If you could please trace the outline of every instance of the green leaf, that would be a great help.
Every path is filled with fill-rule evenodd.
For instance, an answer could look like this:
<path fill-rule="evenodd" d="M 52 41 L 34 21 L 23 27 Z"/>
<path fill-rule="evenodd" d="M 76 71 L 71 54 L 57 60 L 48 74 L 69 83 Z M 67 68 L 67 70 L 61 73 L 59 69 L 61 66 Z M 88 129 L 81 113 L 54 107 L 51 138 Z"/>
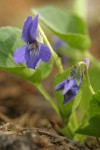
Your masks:
<path fill-rule="evenodd" d="M 45 63 L 46 62 L 41 62 L 38 68 L 41 70 L 42 74 L 42 79 L 46 78 L 47 77 L 48 77 L 51 72 L 53 68 L 53 59 L 51 58 L 49 62 Z"/>
<path fill-rule="evenodd" d="M 12 68 L 0 67 L 0 69 L 11 73 L 16 75 L 20 77 L 25 80 L 29 80 L 27 81 L 34 83 L 36 85 L 40 83 L 42 79 L 41 71 L 42 70 L 38 69 L 35 71 L 32 69 L 31 69 L 24 67 L 18 67 Z"/>
<path fill-rule="evenodd" d="M 87 85 L 87 82 L 85 77 L 84 75 L 84 79 L 83 79 L 81 87 L 79 92 L 81 93 L 80 102 L 80 103 L 77 109 L 78 119 L 80 123 L 82 121 L 84 116 L 87 112 L 90 102 L 91 98 L 92 98 L 92 94 L 91 94 L 89 89 Z"/>
<path fill-rule="evenodd" d="M 76 132 L 80 134 L 82 134 L 92 136 L 100 137 L 100 91 L 97 92 L 97 93 L 93 95 L 91 102 L 90 100 L 90 105 L 88 109 L 87 113 L 84 119 L 84 120 Z"/>
<path fill-rule="evenodd" d="M 97 61 L 95 60 L 91 62 L 90 65 L 89 72 L 90 80 L 94 90 L 97 91 L 99 88 L 100 90 L 100 61 Z"/>
<path fill-rule="evenodd" d="M 25 64 L 20 65 L 16 64 L 13 60 L 13 56 L 14 52 L 16 49 L 17 48 L 23 45 L 24 44 L 21 40 L 21 30 L 17 28 L 9 27 L 2 27 L 4 28 L 0 28 L 0 69 L 3 70 L 4 70 L 19 76 L 26 80 L 31 81 L 29 82 L 34 82 L 34 84 L 39 84 L 41 80 L 41 71 L 42 70 L 38 69 L 35 71 L 36 70 L 26 68 Z"/>
<path fill-rule="evenodd" d="M 46 25 L 56 34 L 63 40 L 66 42 L 71 46 L 78 49 L 83 50 L 84 50 L 90 47 L 90 39 L 87 32 L 87 29 L 86 25 L 83 20 L 74 14 L 73 14 L 69 12 L 65 12 L 55 7 L 48 6 L 50 7 L 46 7 L 37 9 L 33 9 L 32 12 L 36 14 L 39 14 L 39 16 L 42 22 Z"/>

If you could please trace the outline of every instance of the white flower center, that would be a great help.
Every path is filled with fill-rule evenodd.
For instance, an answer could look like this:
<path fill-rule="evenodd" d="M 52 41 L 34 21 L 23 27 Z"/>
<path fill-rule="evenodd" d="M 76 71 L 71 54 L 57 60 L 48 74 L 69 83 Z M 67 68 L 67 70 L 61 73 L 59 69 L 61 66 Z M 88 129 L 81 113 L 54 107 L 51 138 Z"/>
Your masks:
<path fill-rule="evenodd" d="M 35 41 L 31 44 L 29 44 L 30 55 L 34 55 L 38 53 L 37 52 L 39 51 L 39 43 L 36 41 Z"/>

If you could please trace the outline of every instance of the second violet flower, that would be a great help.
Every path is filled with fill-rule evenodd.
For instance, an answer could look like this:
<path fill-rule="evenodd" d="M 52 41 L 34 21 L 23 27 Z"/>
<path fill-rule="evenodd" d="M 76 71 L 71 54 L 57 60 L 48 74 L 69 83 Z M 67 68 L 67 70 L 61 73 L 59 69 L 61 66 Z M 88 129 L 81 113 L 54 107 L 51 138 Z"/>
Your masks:
<path fill-rule="evenodd" d="M 39 41 L 37 36 L 39 31 L 38 30 L 38 14 L 33 20 L 31 16 L 30 16 L 27 18 L 24 24 L 22 34 L 22 39 L 26 44 L 26 45 L 21 47 L 17 49 L 16 50 L 13 57 L 14 61 L 18 64 L 25 62 L 28 68 L 31 68 L 36 69 L 36 68 L 41 61 L 46 62 L 48 62 L 49 61 L 51 57 L 51 53 L 49 48 L 44 44 Z"/>
<path fill-rule="evenodd" d="M 74 98 L 75 98 L 76 94 L 77 95 L 80 88 L 83 80 L 83 76 L 84 68 L 83 66 L 77 67 L 79 66 L 74 66 L 71 70 L 70 74 L 68 78 L 68 79 L 65 80 L 61 82 L 56 86 L 55 90 L 57 91 L 62 90 L 62 94 L 64 97 L 64 104 L 65 104 Z M 87 67 L 88 70 L 89 64 L 90 62 L 88 58 L 85 58 L 84 61 Z M 80 70 L 81 68 L 81 72 Z"/>

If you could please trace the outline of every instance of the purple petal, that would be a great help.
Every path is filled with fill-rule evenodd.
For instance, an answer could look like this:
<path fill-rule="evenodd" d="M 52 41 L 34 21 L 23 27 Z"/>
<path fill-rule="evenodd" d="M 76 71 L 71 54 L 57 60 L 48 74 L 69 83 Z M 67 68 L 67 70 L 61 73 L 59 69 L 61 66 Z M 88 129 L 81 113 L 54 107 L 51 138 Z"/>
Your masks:
<path fill-rule="evenodd" d="M 64 81 L 63 81 L 57 85 L 56 86 L 55 90 L 57 91 L 58 90 L 62 90 L 63 89 L 65 84 L 66 84 L 66 80 Z"/>
<path fill-rule="evenodd" d="M 49 61 L 51 57 L 51 53 L 49 48 L 44 44 L 41 44 L 40 47 L 40 53 L 39 54 L 42 61 L 47 62 Z"/>
<path fill-rule="evenodd" d="M 31 54 L 30 56 L 30 49 L 28 52 L 27 50 L 25 55 L 26 63 L 26 64 L 28 68 L 31 68 L 36 69 L 36 68 L 40 62 L 39 53 L 37 50 L 35 54 Z"/>
<path fill-rule="evenodd" d="M 14 53 L 13 60 L 18 64 L 24 62 L 25 62 L 25 52 L 27 48 L 26 46 L 23 46 L 17 49 L 16 50 Z"/>
<path fill-rule="evenodd" d="M 79 86 L 76 86 L 72 88 L 71 91 L 73 94 L 73 95 L 77 95 L 78 92 L 80 88 Z"/>
<path fill-rule="evenodd" d="M 38 27 L 38 14 L 34 19 L 33 21 L 31 16 L 30 16 L 27 18 L 24 24 L 22 33 L 22 37 L 23 41 L 25 41 L 27 44 L 28 42 L 31 43 L 35 40 L 36 40 L 37 29 Z"/>
<path fill-rule="evenodd" d="M 81 87 L 75 86 L 69 90 L 64 96 L 64 104 L 65 104 L 74 98 L 77 94 L 80 88 Z"/>
<path fill-rule="evenodd" d="M 65 47 L 66 45 L 66 43 L 62 40 L 56 36 L 54 36 L 53 39 L 53 47 L 55 51 L 59 51 L 58 50 Z"/>
<path fill-rule="evenodd" d="M 87 67 L 88 70 L 90 64 L 90 60 L 87 58 L 85 58 L 84 61 L 86 63 Z"/>
<path fill-rule="evenodd" d="M 76 95 L 75 95 L 71 93 L 69 94 L 65 94 L 64 97 L 64 104 L 65 104 L 74 98 Z"/>
<path fill-rule="evenodd" d="M 65 95 L 67 92 L 68 91 L 76 84 L 76 82 L 74 78 L 69 78 L 66 83 L 64 87 L 63 93 L 61 94 Z"/>
<path fill-rule="evenodd" d="M 32 42 L 35 40 L 36 40 L 37 31 L 38 27 L 38 15 L 33 19 L 35 20 L 32 20 L 31 28 L 30 29 L 30 35 Z"/>
<path fill-rule="evenodd" d="M 30 40 L 30 33 L 29 35 L 30 31 L 30 27 L 32 23 L 32 17 L 30 16 L 28 17 L 27 17 L 26 21 L 24 23 L 22 34 L 22 38 L 24 42 L 28 43 Z"/>

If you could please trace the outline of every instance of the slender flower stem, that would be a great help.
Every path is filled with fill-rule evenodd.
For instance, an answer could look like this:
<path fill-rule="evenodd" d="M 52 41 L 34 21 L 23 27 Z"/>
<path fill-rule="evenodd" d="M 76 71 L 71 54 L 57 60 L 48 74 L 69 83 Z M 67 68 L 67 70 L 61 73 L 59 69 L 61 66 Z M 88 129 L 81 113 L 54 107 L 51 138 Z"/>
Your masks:
<path fill-rule="evenodd" d="M 92 95 L 96 94 L 95 93 L 91 85 L 88 73 L 88 71 L 86 71 L 86 76 L 88 87 Z"/>
<path fill-rule="evenodd" d="M 44 41 L 48 47 L 49 47 L 53 57 L 57 66 L 60 73 L 64 72 L 63 71 L 63 66 L 62 68 L 61 60 L 54 51 L 49 42 L 45 34 L 39 24 L 38 28 L 41 33 L 43 37 Z"/>
<path fill-rule="evenodd" d="M 79 65 L 83 65 L 83 66 L 85 69 L 85 74 L 87 82 L 88 87 L 92 95 L 96 94 L 95 93 L 92 87 L 89 76 L 87 67 L 85 63 L 83 62 L 79 62 Z"/>
<path fill-rule="evenodd" d="M 60 115 L 58 109 L 56 105 L 51 98 L 47 92 L 43 87 L 41 84 L 36 86 L 37 88 L 40 92 L 51 105 L 58 115 Z"/>

